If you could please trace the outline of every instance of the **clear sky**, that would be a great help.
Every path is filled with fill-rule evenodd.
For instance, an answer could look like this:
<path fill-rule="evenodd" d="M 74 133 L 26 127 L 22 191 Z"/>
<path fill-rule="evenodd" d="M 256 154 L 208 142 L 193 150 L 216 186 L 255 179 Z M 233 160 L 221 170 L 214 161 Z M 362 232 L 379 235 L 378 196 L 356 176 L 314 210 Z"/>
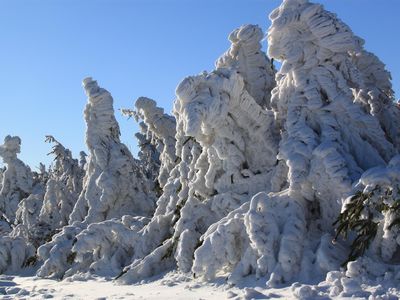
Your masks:
<path fill-rule="evenodd" d="M 17 135 L 22 138 L 22 152 L 20 157 L 34 169 L 40 161 L 49 163 L 51 158 L 45 155 L 51 150 L 50 145 L 44 143 L 44 135 L 52 134 L 76 155 L 82 150 L 87 150 L 84 141 L 85 125 L 82 112 L 87 101 L 80 83 L 85 76 L 92 76 L 103 87 L 113 93 L 115 109 L 131 107 L 138 96 L 146 96 L 155 99 L 167 112 L 171 110 L 175 87 L 186 76 L 196 74 L 204 70 L 212 70 L 214 62 L 229 46 L 227 36 L 234 29 L 243 24 L 259 24 L 265 31 L 269 26 L 268 14 L 280 4 L 278 0 L 77 0 L 0 0 L 0 144 L 6 134 Z M 392 73 L 394 89 L 400 98 L 400 60 L 398 56 L 400 47 L 398 15 L 400 11 L 400 0 L 320 0 L 326 8 L 334 12 L 352 28 L 355 33 L 366 40 L 366 48 L 378 55 Z M 138 150 L 133 134 L 138 130 L 133 120 L 127 120 L 115 111 L 122 130 L 122 141 L 128 145 L 134 153 Z"/>

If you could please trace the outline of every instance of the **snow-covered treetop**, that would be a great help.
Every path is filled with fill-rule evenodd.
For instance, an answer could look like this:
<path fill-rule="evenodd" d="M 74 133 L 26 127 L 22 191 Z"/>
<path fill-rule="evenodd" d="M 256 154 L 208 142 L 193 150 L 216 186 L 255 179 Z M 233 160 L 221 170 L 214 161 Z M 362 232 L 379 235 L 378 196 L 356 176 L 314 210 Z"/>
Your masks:
<path fill-rule="evenodd" d="M 111 139 L 119 142 L 120 132 L 120 128 L 115 118 L 113 104 L 113 99 L 110 93 L 106 90 L 98 86 L 97 82 L 90 77 L 83 79 L 83 85 L 85 92 L 88 97 L 88 102 L 84 114 L 85 119 L 87 123 L 86 142 L 89 149 L 96 152 L 98 144 L 105 143 L 109 143 Z M 104 157 L 105 161 L 106 157 Z"/>
<path fill-rule="evenodd" d="M 161 164 L 158 179 L 160 186 L 163 187 L 166 183 L 169 177 L 170 172 L 176 163 L 176 153 L 175 145 L 176 141 L 175 137 L 176 133 L 176 123 L 175 118 L 165 113 L 163 108 L 157 106 L 157 104 L 154 100 L 144 97 L 139 97 L 135 103 L 137 117 L 143 120 L 144 123 L 147 130 L 147 139 L 150 139 L 151 143 L 156 146 L 157 151 L 160 153 L 160 158 Z"/>
<path fill-rule="evenodd" d="M 22 161 L 17 158 L 17 154 L 20 152 L 21 140 L 18 136 L 6 136 L 4 140 L 4 144 L 0 146 L 0 155 L 6 165 L 6 169 L 2 177 L 2 181 L 0 193 L 0 209 L 11 222 L 14 222 L 15 215 L 19 202 L 30 194 L 33 188 L 33 175 L 29 167 L 25 165 Z"/>
<path fill-rule="evenodd" d="M 55 164 L 52 170 L 55 176 L 61 176 L 64 172 L 69 174 L 75 172 L 79 171 L 73 169 L 78 169 L 78 161 L 72 157 L 72 154 L 70 150 L 66 148 L 58 141 L 51 135 L 47 135 L 45 141 L 49 143 L 53 143 L 54 145 L 50 154 L 52 154 L 55 156 L 54 160 Z"/>
<path fill-rule="evenodd" d="M 276 114 L 278 123 L 285 130 L 279 156 L 285 159 L 290 169 L 290 179 L 292 191 L 300 189 L 306 198 L 314 197 L 310 188 L 315 182 L 306 183 L 309 168 L 313 165 L 310 160 L 319 157 L 327 162 L 326 171 L 343 183 L 342 192 L 348 191 L 352 181 L 356 180 L 364 170 L 389 161 L 397 153 L 396 144 L 398 129 L 396 117 L 400 113 L 390 98 L 390 76 L 378 59 L 363 50 L 363 40 L 353 34 L 349 27 L 333 14 L 323 9 L 322 5 L 314 4 L 304 0 L 284 0 L 281 6 L 273 11 L 270 16 L 272 23 L 268 33 L 269 55 L 283 63 L 277 76 L 278 86 L 273 92 L 271 103 Z M 383 91 L 371 86 L 372 73 L 376 73 Z M 383 107 L 382 114 L 378 114 L 378 106 Z M 364 67 L 368 60 L 371 69 Z M 332 157 L 328 160 L 328 152 Z M 340 199 L 340 195 L 335 196 Z"/>
<path fill-rule="evenodd" d="M 87 224 L 115 217 L 121 217 L 126 214 L 138 214 L 147 215 L 153 212 L 154 206 L 154 196 L 139 167 L 126 145 L 120 142 L 120 130 L 114 114 L 113 99 L 108 91 L 99 87 L 96 81 L 89 77 L 83 80 L 83 84 L 88 100 L 84 113 L 85 120 L 87 124 L 86 141 L 90 155 L 87 163 L 86 174 L 83 186 L 83 190 L 71 215 L 70 222 L 85 220 Z"/>
<path fill-rule="evenodd" d="M 0 145 L 0 155 L 3 159 L 4 163 L 8 163 L 10 160 L 15 159 L 17 158 L 17 154 L 20 153 L 21 141 L 21 139 L 17 136 L 11 136 L 9 135 L 5 137 L 3 145 Z"/>
<path fill-rule="evenodd" d="M 260 106 L 270 108 L 270 94 L 271 90 L 275 85 L 275 71 L 271 62 L 261 49 L 261 41 L 263 37 L 263 33 L 260 27 L 256 25 L 244 25 L 235 30 L 229 35 L 229 39 L 231 42 L 231 46 L 229 50 L 217 60 L 216 65 L 217 69 L 222 68 L 232 68 L 242 75 L 246 88 L 249 93 Z"/>

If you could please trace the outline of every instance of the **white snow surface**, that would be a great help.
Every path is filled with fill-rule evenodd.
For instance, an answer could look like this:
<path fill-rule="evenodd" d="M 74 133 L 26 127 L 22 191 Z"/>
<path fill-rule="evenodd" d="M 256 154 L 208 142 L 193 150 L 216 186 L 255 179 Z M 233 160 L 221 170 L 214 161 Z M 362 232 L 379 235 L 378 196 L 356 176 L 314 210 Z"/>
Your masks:
<path fill-rule="evenodd" d="M 146 280 L 130 285 L 124 285 L 106 278 L 93 276 L 89 278 L 83 277 L 60 281 L 34 277 L 29 271 L 20 276 L 6 275 L 0 275 L 0 299 L 52 299 L 101 300 L 109 299 L 156 300 L 219 300 L 226 299 L 241 300 L 264 299 L 350 299 L 360 300 L 365 299 L 371 300 L 394 299 L 400 298 L 400 293 L 396 286 L 396 281 L 388 275 L 379 281 L 365 281 L 361 284 L 358 278 L 352 279 L 345 276 L 343 272 L 330 272 L 325 281 L 315 284 L 301 284 L 296 282 L 291 285 L 266 289 L 262 281 L 258 280 L 253 276 L 244 279 L 240 285 L 234 286 L 226 283 L 223 277 L 218 278 L 210 282 L 206 282 L 175 272 L 164 273 Z"/>

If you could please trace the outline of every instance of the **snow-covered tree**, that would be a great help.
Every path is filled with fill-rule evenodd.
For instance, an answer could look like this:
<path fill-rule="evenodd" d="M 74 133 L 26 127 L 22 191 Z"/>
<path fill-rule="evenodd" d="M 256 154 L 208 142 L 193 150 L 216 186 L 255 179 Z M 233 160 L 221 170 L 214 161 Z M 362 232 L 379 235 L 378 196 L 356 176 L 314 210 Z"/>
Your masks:
<path fill-rule="evenodd" d="M 38 216 L 43 199 L 44 187 L 48 175 L 43 167 L 37 172 L 32 173 L 30 168 L 17 158 L 17 155 L 20 151 L 21 141 L 19 137 L 6 136 L 4 144 L 0 146 L 0 155 L 7 166 L 3 175 L 0 196 L 0 200 L 2 216 L 0 243 L 0 273 L 7 271 L 17 271 L 25 264 L 28 259 L 34 256 L 35 250 L 35 246 L 29 239 L 30 233 L 27 228 L 37 223 Z"/>
<path fill-rule="evenodd" d="M 145 126 L 142 130 L 146 130 L 146 138 L 149 139 L 151 144 L 155 146 L 159 154 L 160 166 L 158 173 L 158 181 L 162 189 L 164 187 L 171 171 L 176 164 L 175 144 L 176 124 L 175 118 L 164 113 L 164 109 L 157 107 L 156 102 L 150 98 L 141 97 L 135 102 L 136 112 L 136 118 L 143 120 Z M 140 156 L 142 163 L 146 163 Z M 135 136 L 139 139 L 138 135 Z"/>
<path fill-rule="evenodd" d="M 87 123 L 86 142 L 90 153 L 83 190 L 71 215 L 71 221 L 84 221 L 88 224 L 116 217 L 120 217 L 127 214 L 148 216 L 154 211 L 154 196 L 151 191 L 147 190 L 146 182 L 139 170 L 138 166 L 129 150 L 120 140 L 120 130 L 114 115 L 113 99 L 108 91 L 99 87 L 96 82 L 90 78 L 86 78 L 83 83 L 88 99 L 85 111 L 85 119 Z"/>
<path fill-rule="evenodd" d="M 44 198 L 43 205 L 41 209 L 39 218 L 41 223 L 45 223 L 54 229 L 57 229 L 68 224 L 69 217 L 82 189 L 82 184 L 84 175 L 84 171 L 77 159 L 74 159 L 70 150 L 66 148 L 52 136 L 46 136 L 46 142 L 53 143 L 54 145 L 51 154 L 55 156 L 54 160 L 54 164 L 51 171 L 50 178 L 47 183 Z"/>
<path fill-rule="evenodd" d="M 6 167 L 2 177 L 2 181 L 0 193 L 0 211 L 2 215 L 2 218 L 6 219 L 9 223 L 14 223 L 15 217 L 19 202 L 30 195 L 33 190 L 33 175 L 30 168 L 17 158 L 17 154 L 20 153 L 21 139 L 16 136 L 6 136 L 4 140 L 4 144 L 0 146 L 0 154 Z"/>
<path fill-rule="evenodd" d="M 160 191 L 161 187 L 159 181 L 158 176 L 160 169 L 161 162 L 160 161 L 160 153 L 154 143 L 154 139 L 149 131 L 148 133 L 148 128 L 144 122 L 139 123 L 140 132 L 135 133 L 135 138 L 137 139 L 139 148 L 138 158 L 140 162 L 140 165 L 144 173 L 149 180 L 154 183 L 154 187 L 152 189 Z"/>
<path fill-rule="evenodd" d="M 346 250 L 340 245 L 333 246 L 331 242 L 334 232 L 332 224 L 340 213 L 343 199 L 351 193 L 351 185 L 358 180 L 363 172 L 377 166 L 384 166 L 398 151 L 398 120 L 395 116 L 399 113 L 393 102 L 389 75 L 380 61 L 362 48 L 363 41 L 354 35 L 350 29 L 334 15 L 324 10 L 322 6 L 303 0 L 284 0 L 281 6 L 271 13 L 272 24 L 268 32 L 269 56 L 283 63 L 277 77 L 277 86 L 272 92 L 271 105 L 281 132 L 278 157 L 280 165 L 286 165 L 287 169 L 276 170 L 276 177 L 272 180 L 283 183 L 278 193 L 262 193 L 255 196 L 247 206 L 242 207 L 209 229 L 203 237 L 205 243 L 195 253 L 194 273 L 210 277 L 223 270 L 231 272 L 230 280 L 234 281 L 254 271 L 260 277 L 266 276 L 270 285 L 289 281 L 301 273 L 302 278 L 337 268 L 346 258 Z M 206 261 L 205 254 L 214 253 L 213 259 Z M 234 246 L 238 238 L 241 242 L 239 248 Z"/>
<path fill-rule="evenodd" d="M 37 251 L 44 262 L 38 272 L 39 276 L 60 278 L 86 272 L 115 277 L 125 283 L 134 282 L 172 268 L 209 280 L 224 273 L 230 283 L 236 283 L 249 274 L 262 278 L 271 286 L 297 279 L 307 280 L 339 268 L 349 258 L 346 276 L 368 273 L 384 275 L 387 270 L 400 272 L 399 268 L 390 265 L 398 259 L 400 220 L 400 109 L 394 98 L 389 73 L 378 58 L 364 49 L 364 41 L 355 35 L 347 25 L 320 5 L 304 0 L 285 0 L 270 16 L 272 24 L 268 32 L 269 56 L 282 64 L 277 74 L 272 63 L 261 48 L 262 32 L 258 26 L 245 25 L 230 33 L 231 48 L 217 60 L 215 70 L 186 78 L 178 85 L 173 110 L 174 117 L 168 116 L 153 100 L 142 97 L 135 102 L 136 111 L 122 111 L 138 120 L 141 132 L 136 135 L 140 145 L 139 159 L 135 159 L 119 138 L 120 132 L 115 119 L 112 96 L 89 77 L 82 82 L 89 100 L 84 113 L 87 124 L 86 142 L 89 150 L 88 160 L 82 153 L 79 164 L 55 139 L 57 162 L 48 181 L 42 212 L 38 215 L 39 199 L 35 193 L 21 201 L 23 209 L 18 215 L 28 226 L 18 226 L 4 239 L 0 253 L 0 269 L 15 259 L 10 252 L 27 234 L 26 229 L 39 219 L 55 227 L 65 226 Z M 0 189 L 9 192 L 9 165 L 15 166 L 20 141 L 10 137 L 0 149 L 6 167 Z M 23 258 L 31 252 L 30 241 L 17 249 Z M 71 201 L 62 200 L 70 190 L 75 191 Z M 73 209 L 71 204 L 81 189 L 80 195 Z M 82 169 L 86 174 L 81 185 Z M 71 175 L 76 168 L 80 176 Z M 338 237 L 348 234 L 348 240 Z"/>
<path fill-rule="evenodd" d="M 136 110 L 125 109 L 121 110 L 123 114 L 130 117 L 134 117 L 139 124 L 140 131 L 134 135 L 138 141 L 140 149 L 138 156 L 141 165 L 148 178 L 155 181 L 155 188 L 161 190 L 165 185 L 169 177 L 171 171 L 177 162 L 175 147 L 176 122 L 174 117 L 164 113 L 164 109 L 157 107 L 155 100 L 144 97 L 140 97 L 135 103 Z"/>
<path fill-rule="evenodd" d="M 87 155 L 84 151 L 80 151 L 80 156 L 79 165 L 81 169 L 85 171 L 86 169 L 87 159 Z"/>
<path fill-rule="evenodd" d="M 163 113 L 151 99 L 141 98 L 136 102 L 137 116 L 144 120 L 148 133 L 146 138 L 154 138 L 160 147 L 161 170 L 168 170 L 169 177 L 163 188 L 163 193 L 157 202 L 157 209 L 151 220 L 124 217 L 120 220 L 110 220 L 90 225 L 76 236 L 76 240 L 62 238 L 62 234 L 57 237 L 70 246 L 74 263 L 68 270 L 64 268 L 67 276 L 79 271 L 90 271 L 102 274 L 107 271 L 106 266 L 112 264 L 113 274 L 123 271 L 120 275 L 122 281 L 129 282 L 151 275 L 173 266 L 178 266 L 180 270 L 187 272 L 191 269 L 195 249 L 201 244 L 200 237 L 210 226 L 244 203 L 248 202 L 257 192 L 272 188 L 270 181 L 274 174 L 279 137 L 274 125 L 274 112 L 263 110 L 263 106 L 269 106 L 269 97 L 257 98 L 263 105 L 259 104 L 247 90 L 244 78 L 240 73 L 239 69 L 249 78 L 258 77 L 262 84 L 252 85 L 252 93 L 259 96 L 262 90 L 271 90 L 274 72 L 271 64 L 264 54 L 260 55 L 256 50 L 260 50 L 261 29 L 252 25 L 246 25 L 237 30 L 233 48 L 243 47 L 243 56 L 250 61 L 245 69 L 241 63 L 235 63 L 236 55 L 228 53 L 223 56 L 232 56 L 229 64 L 228 57 L 220 59 L 214 72 L 186 78 L 178 87 L 176 92 L 178 97 L 174 105 L 174 113 L 176 120 L 176 135 L 173 139 L 175 121 Z M 38 273 L 42 276 L 48 276 L 48 270 L 61 263 L 53 263 L 50 258 Z M 51 250 L 45 245 L 39 251 L 39 255 L 48 256 Z M 85 83 L 91 100 L 93 92 L 89 83 Z M 92 154 L 90 155 L 88 171 L 90 173 Z M 59 276 L 60 271 L 56 268 L 53 273 Z M 52 242 L 52 249 L 57 249 L 56 245 Z"/>
<path fill-rule="evenodd" d="M 119 139 L 120 134 L 119 127 L 114 115 L 113 99 L 108 91 L 99 87 L 96 81 L 86 77 L 82 83 L 89 99 L 84 114 L 87 125 L 86 142 L 90 153 L 85 167 L 86 171 L 82 191 L 70 215 L 69 226 L 65 226 L 61 232 L 54 236 L 52 240 L 38 249 L 38 256 L 45 262 L 38 272 L 39 276 L 60 278 L 70 268 L 69 274 L 73 270 L 84 269 L 85 265 L 75 261 L 76 252 L 71 250 L 76 241 L 76 235 L 93 223 L 122 217 L 126 215 L 147 217 L 153 214 L 155 203 L 155 193 L 150 189 L 151 185 L 143 173 L 137 160 L 135 160 L 126 146 Z M 57 195 L 49 195 L 49 203 L 53 203 Z M 90 263 L 92 259 L 87 259 L 85 264 Z"/>

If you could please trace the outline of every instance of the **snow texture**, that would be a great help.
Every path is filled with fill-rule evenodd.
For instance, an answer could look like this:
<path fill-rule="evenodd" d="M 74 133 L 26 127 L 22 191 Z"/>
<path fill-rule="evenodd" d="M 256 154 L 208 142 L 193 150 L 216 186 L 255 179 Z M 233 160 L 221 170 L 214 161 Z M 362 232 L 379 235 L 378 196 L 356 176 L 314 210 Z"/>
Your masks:
<path fill-rule="evenodd" d="M 91 259 L 85 260 L 86 265 L 78 261 L 83 257 L 76 252 L 83 251 L 81 247 L 71 249 L 79 240 L 78 246 L 89 242 L 91 247 L 82 247 L 91 251 L 94 258 L 102 259 L 97 250 L 98 246 L 97 241 L 106 237 L 105 232 L 110 229 L 111 237 L 123 231 L 117 231 L 106 225 L 118 223 L 117 221 L 107 222 L 103 225 L 96 227 L 95 223 L 125 216 L 150 216 L 154 210 L 155 194 L 150 188 L 151 184 L 143 173 L 137 160 L 135 160 L 125 145 L 119 141 L 119 127 L 115 119 L 113 107 L 113 100 L 109 92 L 101 88 L 91 78 L 87 78 L 82 82 L 89 100 L 85 110 L 85 118 L 87 125 L 86 142 L 90 153 L 88 161 L 84 163 L 84 158 L 81 158 L 81 166 L 84 166 L 86 172 L 81 193 L 70 215 L 69 226 L 64 227 L 61 232 L 54 236 L 52 241 L 38 248 L 38 257 L 45 262 L 38 272 L 38 276 L 61 278 L 66 274 L 70 274 L 89 266 Z M 57 194 L 57 186 L 52 186 L 56 183 L 49 180 L 42 217 L 51 217 L 49 213 L 60 198 Z M 66 215 L 61 211 L 61 216 L 54 216 L 51 220 L 58 223 L 64 222 Z M 68 201 L 64 201 L 66 206 L 64 210 L 69 210 Z M 116 239 L 114 247 L 118 247 L 120 241 Z M 95 228 L 106 228 L 102 231 L 97 230 L 93 233 Z M 78 167 L 78 162 L 74 160 L 74 166 Z M 93 234 L 97 234 L 96 238 L 90 239 Z M 100 269 L 92 266 L 94 271 Z M 90 256 L 90 252 L 85 255 Z"/>
<path fill-rule="evenodd" d="M 274 129 L 273 113 L 264 110 L 248 92 L 242 75 L 238 71 L 239 67 L 248 78 L 260 78 L 260 83 L 252 87 L 252 92 L 259 96 L 262 90 L 272 89 L 274 71 L 265 55 L 258 55 L 262 33 L 258 26 L 246 25 L 232 33 L 232 51 L 224 55 L 217 64 L 217 69 L 209 74 L 205 73 L 184 79 L 176 89 L 177 98 L 174 104 L 174 113 L 176 120 L 176 154 L 180 161 L 171 172 L 163 194 L 158 201 L 155 215 L 147 227 L 139 233 L 143 236 L 136 242 L 135 249 L 134 262 L 124 270 L 121 280 L 125 282 L 132 282 L 155 274 L 161 270 L 176 264 L 181 271 L 186 272 L 191 270 L 194 252 L 200 245 L 200 236 L 207 231 L 207 228 L 247 201 L 258 192 L 270 188 L 273 167 L 276 163 L 276 157 L 278 142 L 277 133 Z M 245 65 L 236 63 L 238 50 L 250 62 Z M 157 225 L 161 220 L 169 222 L 170 229 L 166 232 Z M 267 106 L 269 97 L 257 99 Z M 149 244 L 158 245 L 163 242 L 157 249 L 148 248 Z M 156 234 L 155 244 L 147 241 L 154 240 Z"/>
<path fill-rule="evenodd" d="M 164 113 L 164 109 L 157 107 L 156 102 L 150 98 L 140 97 L 135 102 L 137 117 L 143 120 L 145 130 L 146 138 L 149 139 L 151 144 L 155 146 L 158 153 L 159 153 L 160 167 L 158 171 L 158 181 L 161 189 L 164 187 L 170 175 L 171 171 L 176 164 L 177 157 L 175 151 L 175 145 L 176 123 L 175 118 Z M 156 170 L 151 170 L 156 174 Z M 140 160 L 144 163 L 143 159 Z"/>
<path fill-rule="evenodd" d="M 78 198 L 82 190 L 82 184 L 84 175 L 84 171 L 78 161 L 79 160 L 73 158 L 71 151 L 67 149 L 52 136 L 47 136 L 45 140 L 55 144 L 51 153 L 55 156 L 55 163 L 46 186 L 46 192 L 44 196 L 43 204 L 41 208 L 39 218 L 40 222 L 47 223 L 52 229 L 58 229 L 68 224 L 69 217 Z"/>
<path fill-rule="evenodd" d="M 147 189 L 146 182 L 128 148 L 119 139 L 120 131 L 114 115 L 113 99 L 108 91 L 99 87 L 96 81 L 86 77 L 83 82 L 84 89 L 88 97 L 88 102 L 84 114 L 87 125 L 86 141 L 90 154 L 87 164 L 87 171 L 82 192 L 70 217 L 70 222 L 83 221 L 88 224 L 126 215 L 139 215 L 148 216 L 154 211 L 154 195 Z"/>
<path fill-rule="evenodd" d="M 25 165 L 22 161 L 17 158 L 17 154 L 20 153 L 21 139 L 16 136 L 7 136 L 4 140 L 4 144 L 0 146 L 0 154 L 7 169 L 2 174 L 2 181 L 0 193 L 0 211 L 2 215 L 1 219 L 4 219 L 10 223 L 14 223 L 15 217 L 19 202 L 24 198 L 28 197 L 33 191 L 33 175 L 29 167 Z"/>
<path fill-rule="evenodd" d="M 278 157 L 279 162 L 274 171 L 273 186 L 265 190 L 278 193 L 260 193 L 252 198 L 247 212 L 236 212 L 211 227 L 203 237 L 204 243 L 195 253 L 195 260 L 192 271 L 207 278 L 212 278 L 221 272 L 228 272 L 230 281 L 236 283 L 243 276 L 253 272 L 259 277 L 268 277 L 267 285 L 274 286 L 301 277 L 311 269 L 316 275 L 340 267 L 340 261 L 345 261 L 346 249 L 341 245 L 336 245 L 337 254 L 331 241 L 333 232 L 332 224 L 340 213 L 343 199 L 351 193 L 352 186 L 365 171 L 378 166 L 384 166 L 398 151 L 397 141 L 398 119 L 381 116 L 389 114 L 395 117 L 399 112 L 393 101 L 389 74 L 379 59 L 362 49 L 363 41 L 354 35 L 349 28 L 334 15 L 324 10 L 322 6 L 304 1 L 287 0 L 270 15 L 272 23 L 268 33 L 269 56 L 282 62 L 281 68 L 276 77 L 278 85 L 272 90 L 271 105 L 276 117 L 276 124 L 281 130 Z M 212 259 L 207 258 L 209 253 L 213 253 Z"/>
<path fill-rule="evenodd" d="M 122 110 L 124 114 L 135 117 L 141 132 L 136 135 L 140 146 L 139 159 L 135 159 L 119 138 L 120 132 L 114 115 L 113 97 L 89 77 L 83 83 L 88 99 L 84 115 L 87 124 L 86 141 L 90 154 L 81 153 L 79 161 L 72 158 L 71 153 L 51 136 L 57 161 L 48 173 L 43 165 L 38 173 L 34 173 L 17 158 L 21 142 L 18 137 L 7 137 L 0 150 L 6 169 L 0 171 L 0 233 L 0 271 L 16 270 L 31 260 L 36 247 L 39 260 L 38 277 L 84 279 L 99 275 L 128 284 L 174 269 L 198 280 L 219 280 L 223 276 L 230 285 L 243 286 L 248 278 L 254 283 L 243 290 L 243 299 L 278 297 L 256 286 L 254 282 L 270 288 L 286 284 L 284 296 L 303 299 L 320 297 L 390 299 L 400 294 L 396 286 L 400 277 L 399 258 L 399 217 L 396 208 L 369 215 L 377 225 L 377 233 L 365 254 L 341 268 L 349 254 L 354 233 L 349 233 L 349 240 L 334 239 L 335 231 L 333 223 L 356 194 L 368 195 L 370 201 L 397 208 L 400 186 L 400 107 L 395 101 L 390 74 L 376 56 L 364 49 L 364 41 L 335 15 L 306 0 L 283 0 L 281 5 L 270 14 L 272 24 L 268 31 L 268 58 L 261 48 L 263 32 L 257 25 L 244 25 L 230 33 L 231 47 L 217 60 L 215 70 L 185 78 L 178 86 L 171 117 L 151 99 L 142 97 L 135 102 L 135 110 Z M 272 59 L 281 62 L 280 71 L 276 73 Z M 227 297 L 239 297 L 235 289 Z M 311 284 L 324 278 L 320 285 Z"/>

